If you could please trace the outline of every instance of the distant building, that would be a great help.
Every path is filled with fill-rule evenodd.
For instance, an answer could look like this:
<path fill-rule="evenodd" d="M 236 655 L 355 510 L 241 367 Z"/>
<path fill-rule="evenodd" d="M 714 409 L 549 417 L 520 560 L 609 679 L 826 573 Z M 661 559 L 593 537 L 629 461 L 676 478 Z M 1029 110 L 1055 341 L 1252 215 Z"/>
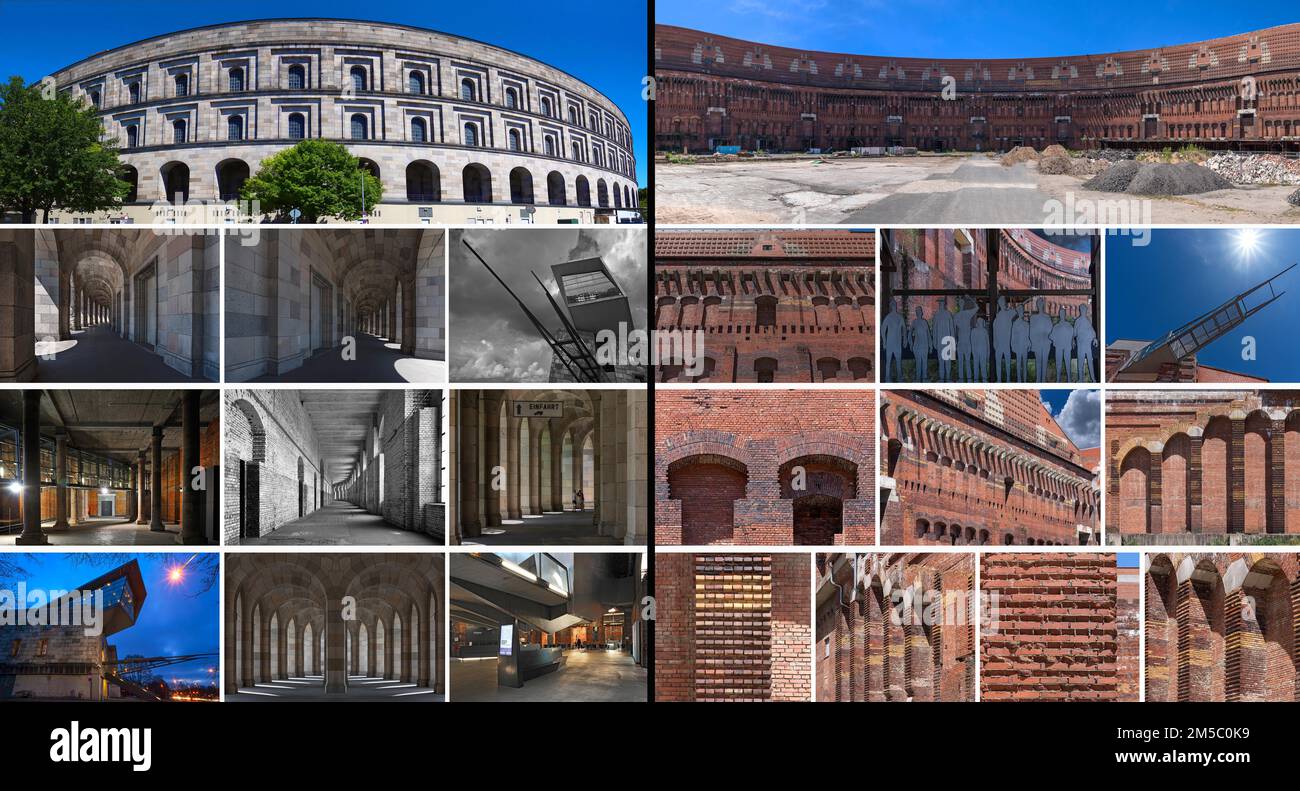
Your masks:
<path fill-rule="evenodd" d="M 109 637 L 134 625 L 148 595 L 137 562 L 132 560 L 81 586 L 42 608 L 44 612 L 20 609 L 13 614 L 14 626 L 0 619 L 0 694 L 0 699 L 31 699 L 100 700 L 123 697 L 130 683 L 121 680 L 116 668 L 117 650 L 107 642 Z M 96 631 L 86 626 L 82 618 L 71 624 L 67 615 L 99 606 L 94 600 L 95 592 L 102 592 L 102 628 Z M 28 625 L 37 619 L 48 625 Z"/>

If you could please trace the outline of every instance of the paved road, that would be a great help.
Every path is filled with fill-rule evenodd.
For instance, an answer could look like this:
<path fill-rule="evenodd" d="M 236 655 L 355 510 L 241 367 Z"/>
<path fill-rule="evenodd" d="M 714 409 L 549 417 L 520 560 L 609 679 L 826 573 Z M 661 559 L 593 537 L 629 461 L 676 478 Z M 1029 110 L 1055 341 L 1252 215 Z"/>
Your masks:
<path fill-rule="evenodd" d="M 1047 218 L 1050 196 L 1036 188 L 1036 176 L 1024 163 L 1006 167 L 986 156 L 974 156 L 950 174 L 936 174 L 908 185 L 902 189 L 847 216 L 842 222 L 858 224 L 906 224 L 926 226 L 941 224 L 1042 225 Z"/>

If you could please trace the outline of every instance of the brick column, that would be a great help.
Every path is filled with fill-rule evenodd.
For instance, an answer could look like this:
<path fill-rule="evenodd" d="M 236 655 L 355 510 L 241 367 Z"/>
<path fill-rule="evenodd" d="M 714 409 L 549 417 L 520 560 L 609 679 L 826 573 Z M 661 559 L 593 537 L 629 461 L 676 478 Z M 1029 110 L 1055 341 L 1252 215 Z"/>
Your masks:
<path fill-rule="evenodd" d="M 152 457 L 150 487 L 151 500 L 150 527 L 150 532 L 161 532 L 165 530 L 162 518 L 163 501 L 162 494 L 163 477 L 162 472 L 162 426 L 154 426 L 152 434 Z"/>
<path fill-rule="evenodd" d="M 61 428 L 56 430 L 55 474 L 56 480 L 56 520 L 51 530 L 66 530 L 68 526 L 68 518 L 67 437 L 66 432 Z"/>
<path fill-rule="evenodd" d="M 1228 476 L 1231 499 L 1227 533 L 1239 533 L 1245 531 L 1245 484 L 1244 439 L 1245 417 L 1234 417 L 1230 419 L 1231 426 L 1232 444 L 1228 454 L 1229 471 Z"/>
<path fill-rule="evenodd" d="M 23 398 L 22 417 L 22 510 L 23 530 L 15 542 L 20 545 L 47 545 L 49 541 L 42 528 L 41 515 L 40 440 L 39 442 L 41 390 L 27 389 L 22 391 Z"/>
<path fill-rule="evenodd" d="M 1225 592 L 1223 599 L 1224 649 L 1224 667 L 1223 665 L 1225 701 L 1230 702 L 1240 701 L 1242 697 L 1242 684 L 1246 661 L 1246 652 L 1245 644 L 1249 636 L 1242 619 L 1242 592 L 1239 588 L 1231 592 Z"/>
<path fill-rule="evenodd" d="M 1150 462 L 1148 501 L 1146 532 L 1150 534 L 1163 532 L 1162 489 L 1162 464 L 1163 454 L 1159 452 L 1153 452 L 1149 454 Z"/>
<path fill-rule="evenodd" d="M 1188 493 L 1189 505 L 1189 530 L 1194 533 L 1200 533 L 1202 529 L 1203 510 L 1202 505 L 1202 449 L 1203 439 L 1201 435 L 1189 437 Z"/>

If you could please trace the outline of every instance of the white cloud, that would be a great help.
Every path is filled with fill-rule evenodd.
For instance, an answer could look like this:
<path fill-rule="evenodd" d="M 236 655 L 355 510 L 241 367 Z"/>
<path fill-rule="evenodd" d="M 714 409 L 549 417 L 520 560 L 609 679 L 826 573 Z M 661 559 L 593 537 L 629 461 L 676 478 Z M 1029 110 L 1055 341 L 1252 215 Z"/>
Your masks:
<path fill-rule="evenodd" d="M 1069 438 L 1080 448 L 1092 448 L 1100 445 L 1101 414 L 1101 396 L 1099 390 L 1073 390 L 1061 411 L 1053 417 Z"/>

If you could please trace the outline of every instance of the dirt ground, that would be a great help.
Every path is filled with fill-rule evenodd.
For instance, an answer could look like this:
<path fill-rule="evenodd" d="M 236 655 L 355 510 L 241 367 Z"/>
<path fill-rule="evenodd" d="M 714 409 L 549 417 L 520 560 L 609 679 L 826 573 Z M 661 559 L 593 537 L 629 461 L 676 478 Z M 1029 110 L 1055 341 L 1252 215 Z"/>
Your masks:
<path fill-rule="evenodd" d="M 1300 210 L 1285 202 L 1294 187 L 1243 187 L 1189 196 L 1153 198 L 1082 190 L 1083 177 L 1039 174 L 1033 162 L 1004 167 L 989 155 L 974 154 L 963 156 L 921 156 L 878 158 L 822 158 L 812 157 L 675 164 L 658 161 L 655 166 L 656 222 L 664 224 L 898 224 L 902 225 L 969 224 L 1027 225 L 1092 224 L 1113 225 L 1251 223 L 1300 224 Z"/>

